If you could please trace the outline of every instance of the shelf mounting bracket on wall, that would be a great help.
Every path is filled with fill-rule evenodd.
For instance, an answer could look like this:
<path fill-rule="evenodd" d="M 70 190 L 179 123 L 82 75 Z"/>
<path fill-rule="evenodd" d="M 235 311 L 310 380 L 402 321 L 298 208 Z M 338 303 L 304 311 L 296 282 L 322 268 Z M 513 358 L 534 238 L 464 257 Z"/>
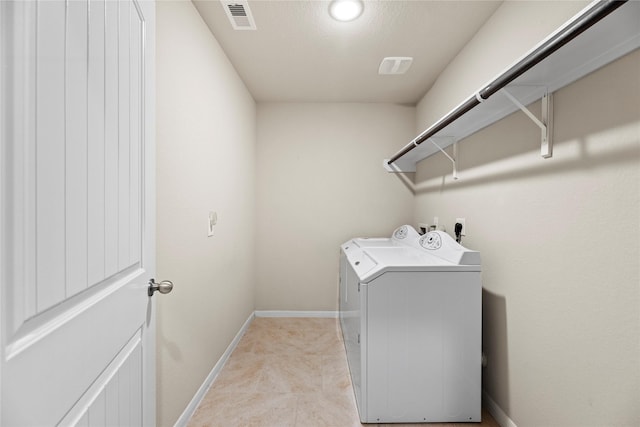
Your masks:
<path fill-rule="evenodd" d="M 553 94 L 545 90 L 544 94 L 541 100 L 542 120 L 540 120 L 525 106 L 516 99 L 506 88 L 502 88 L 501 92 L 533 121 L 541 130 L 541 156 L 544 158 L 548 158 L 552 157 L 553 143 Z"/>
<path fill-rule="evenodd" d="M 429 143 L 430 142 L 440 151 L 452 162 L 453 168 L 452 174 L 454 180 L 458 180 L 457 168 L 458 146 L 457 142 L 454 138 L 450 137 L 440 137 L 447 139 L 453 139 L 453 158 L 442 148 L 435 142 L 433 137 L 428 139 Z M 450 145 L 452 144 L 447 144 Z"/>

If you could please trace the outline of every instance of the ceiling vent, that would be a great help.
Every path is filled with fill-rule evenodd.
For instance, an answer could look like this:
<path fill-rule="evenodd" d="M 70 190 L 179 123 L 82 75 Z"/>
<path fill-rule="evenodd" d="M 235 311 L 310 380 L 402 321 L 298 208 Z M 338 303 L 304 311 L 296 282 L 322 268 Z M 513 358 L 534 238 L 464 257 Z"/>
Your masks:
<path fill-rule="evenodd" d="M 229 0 L 220 0 L 229 19 L 232 25 L 235 30 L 256 30 L 256 26 L 247 0 L 239 0 L 235 1 Z"/>
<path fill-rule="evenodd" d="M 378 74 L 384 75 L 405 74 L 410 67 L 412 63 L 413 59 L 412 57 L 385 57 L 380 64 Z"/>

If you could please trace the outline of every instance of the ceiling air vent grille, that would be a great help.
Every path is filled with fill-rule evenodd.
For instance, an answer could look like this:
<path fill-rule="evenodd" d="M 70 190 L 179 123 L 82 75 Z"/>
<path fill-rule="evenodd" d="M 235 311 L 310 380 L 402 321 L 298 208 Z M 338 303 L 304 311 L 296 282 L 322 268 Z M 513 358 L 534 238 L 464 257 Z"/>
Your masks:
<path fill-rule="evenodd" d="M 397 74 L 403 74 L 407 72 L 412 63 L 413 59 L 412 57 L 385 57 L 382 61 L 379 67 L 378 73 L 382 75 Z"/>
<path fill-rule="evenodd" d="M 226 0 L 220 0 L 229 19 L 233 28 L 236 30 L 256 30 L 256 26 L 247 0 L 232 1 Z"/>

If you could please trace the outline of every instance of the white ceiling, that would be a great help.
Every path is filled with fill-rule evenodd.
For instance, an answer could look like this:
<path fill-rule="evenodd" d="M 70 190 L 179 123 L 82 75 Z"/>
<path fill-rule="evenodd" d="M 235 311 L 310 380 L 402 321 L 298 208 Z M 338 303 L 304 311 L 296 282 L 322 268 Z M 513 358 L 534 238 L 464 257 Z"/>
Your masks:
<path fill-rule="evenodd" d="M 192 0 L 196 7 L 229 58 L 257 102 L 299 101 L 308 102 L 388 102 L 415 105 L 432 85 L 440 73 L 500 5 L 501 1 L 366 0 L 363 14 L 357 20 L 347 23 L 334 21 L 328 14 L 329 1 L 309 0 L 288 1 L 274 0 L 248 1 L 257 26 L 257 31 L 234 31 L 219 0 Z M 378 75 L 378 66 L 385 56 L 411 56 L 415 60 L 405 75 Z"/>

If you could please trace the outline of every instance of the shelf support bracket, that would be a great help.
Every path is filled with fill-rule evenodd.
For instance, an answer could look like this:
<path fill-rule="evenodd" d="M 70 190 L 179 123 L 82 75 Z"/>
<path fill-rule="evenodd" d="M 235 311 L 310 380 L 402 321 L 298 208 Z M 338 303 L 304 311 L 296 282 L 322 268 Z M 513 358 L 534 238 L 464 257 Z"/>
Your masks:
<path fill-rule="evenodd" d="M 429 138 L 429 142 L 430 142 L 440 151 L 452 162 L 453 170 L 452 174 L 454 180 L 458 180 L 457 167 L 457 162 L 456 160 L 458 156 L 458 142 L 456 141 L 453 142 L 453 158 L 431 138 Z"/>
<path fill-rule="evenodd" d="M 553 94 L 546 91 L 545 92 L 541 100 L 542 120 L 540 120 L 525 106 L 521 103 L 510 93 L 504 88 L 501 90 L 504 95 L 529 117 L 541 130 L 541 156 L 544 158 L 548 158 L 552 157 L 553 143 L 552 137 L 553 133 Z"/>

